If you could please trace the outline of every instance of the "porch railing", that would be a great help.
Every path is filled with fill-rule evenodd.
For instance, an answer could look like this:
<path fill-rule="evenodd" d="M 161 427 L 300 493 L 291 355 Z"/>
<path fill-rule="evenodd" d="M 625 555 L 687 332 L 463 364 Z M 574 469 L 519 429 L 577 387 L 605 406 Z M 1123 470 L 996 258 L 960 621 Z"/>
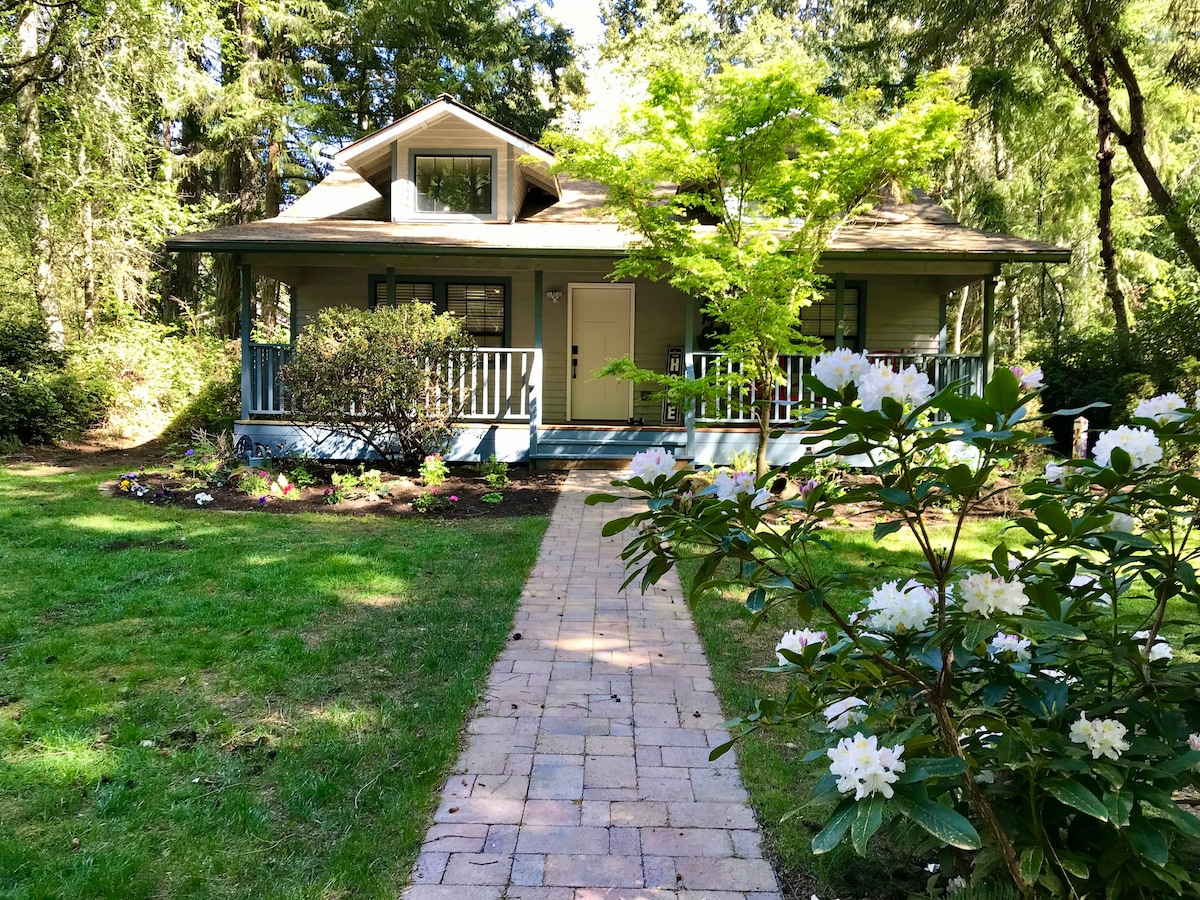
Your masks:
<path fill-rule="evenodd" d="M 885 362 L 895 369 L 913 365 L 926 374 L 938 391 L 960 378 L 970 378 L 965 391 L 980 392 L 983 385 L 982 359 L 979 355 L 925 354 L 881 352 L 867 354 L 872 361 Z M 786 356 L 779 358 L 784 380 L 765 395 L 771 401 L 771 423 L 784 426 L 794 419 L 798 410 L 813 407 L 818 399 L 802 384 L 803 375 L 811 374 L 812 356 Z M 700 401 L 697 406 L 697 422 L 736 425 L 757 424 L 752 407 L 761 396 L 757 385 L 740 392 L 729 386 L 724 396 Z M 696 377 L 701 378 L 715 372 L 731 375 L 738 371 L 738 365 L 721 353 L 697 352 L 693 356 Z"/>
<path fill-rule="evenodd" d="M 526 421 L 530 420 L 531 402 L 540 379 L 540 351 L 532 348 L 504 348 L 463 351 L 449 361 L 445 379 L 463 410 L 461 418 L 467 421 Z M 279 377 L 280 369 L 292 358 L 289 344 L 251 344 L 248 361 L 250 391 L 244 402 L 244 413 L 250 416 L 279 416 L 289 413 L 287 397 Z"/>

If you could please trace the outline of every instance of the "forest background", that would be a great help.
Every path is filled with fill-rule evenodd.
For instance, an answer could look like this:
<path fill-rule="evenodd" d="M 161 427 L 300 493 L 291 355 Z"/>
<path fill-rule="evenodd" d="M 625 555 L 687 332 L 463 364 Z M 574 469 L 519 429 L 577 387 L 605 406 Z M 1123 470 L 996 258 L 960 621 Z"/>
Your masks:
<path fill-rule="evenodd" d="M 636 98 L 645 74 L 663 60 L 692 60 L 699 69 L 757 65 L 798 53 L 823 64 L 828 94 L 864 98 L 882 115 L 895 109 L 920 76 L 948 66 L 971 112 L 957 153 L 931 177 L 932 191 L 964 224 L 1070 247 L 1071 264 L 1009 266 L 996 291 L 1001 361 L 1043 365 L 1051 404 L 1111 401 L 1113 422 L 1128 414 L 1131 399 L 1173 389 L 1190 399 L 1200 384 L 1200 5 L 1196 0 L 992 0 L 968 5 L 945 0 L 710 0 L 607 0 L 599 6 L 604 32 L 598 47 L 583 47 L 546 1 L 503 0 L 0 0 L 0 441 L 46 441 L 98 427 L 106 438 L 131 441 L 229 425 L 238 408 L 236 368 L 240 302 L 232 258 L 164 252 L 170 234 L 271 217 L 322 178 L 335 150 L 446 92 L 523 134 L 576 133 L 616 115 L 607 97 Z M 949 350 L 978 350 L 982 298 L 965 289 L 951 299 Z M 260 281 L 254 322 L 260 339 L 287 339 L 286 287 Z"/>

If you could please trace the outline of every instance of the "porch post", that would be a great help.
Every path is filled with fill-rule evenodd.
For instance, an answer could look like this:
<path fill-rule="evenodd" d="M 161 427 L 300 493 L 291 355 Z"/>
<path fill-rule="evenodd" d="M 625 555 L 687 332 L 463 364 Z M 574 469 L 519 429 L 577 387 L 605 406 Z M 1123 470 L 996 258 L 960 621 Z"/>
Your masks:
<path fill-rule="evenodd" d="M 396 304 L 396 272 L 394 267 L 388 267 L 386 270 L 386 304 L 388 308 L 394 308 Z"/>
<path fill-rule="evenodd" d="M 840 272 L 835 275 L 835 324 L 834 335 L 835 349 L 844 347 L 844 312 L 845 290 L 845 274 Z"/>
<path fill-rule="evenodd" d="M 534 313 L 533 344 L 535 351 L 531 375 L 532 381 L 529 396 L 529 453 L 531 468 L 538 451 L 538 431 L 541 424 L 541 408 L 543 362 L 542 358 L 543 332 L 544 273 L 540 268 L 534 271 Z"/>
<path fill-rule="evenodd" d="M 938 345 L 938 354 L 944 354 L 947 352 L 947 326 L 948 304 L 948 293 L 943 293 L 939 295 L 939 322 Z"/>
<path fill-rule="evenodd" d="M 685 379 L 690 381 L 695 380 L 694 349 L 695 335 L 695 321 L 696 307 L 694 299 L 689 296 L 685 302 L 686 318 L 685 322 L 684 373 Z M 689 459 L 695 458 L 695 421 L 696 417 L 695 400 L 684 403 L 684 417 L 687 435 L 686 440 L 686 454 Z"/>
<path fill-rule="evenodd" d="M 294 348 L 297 337 L 298 329 L 298 288 L 294 286 L 289 286 L 289 342 Z"/>
<path fill-rule="evenodd" d="M 235 260 L 238 266 L 241 295 L 240 337 L 241 341 L 241 414 L 243 419 L 248 419 L 253 389 L 251 377 L 251 306 L 252 282 L 251 267 L 242 263 L 239 255 Z"/>
<path fill-rule="evenodd" d="M 995 364 L 994 329 L 995 286 L 996 278 L 994 274 L 986 276 L 983 283 L 982 340 L 982 351 L 981 356 L 984 384 L 988 383 L 992 376 Z"/>

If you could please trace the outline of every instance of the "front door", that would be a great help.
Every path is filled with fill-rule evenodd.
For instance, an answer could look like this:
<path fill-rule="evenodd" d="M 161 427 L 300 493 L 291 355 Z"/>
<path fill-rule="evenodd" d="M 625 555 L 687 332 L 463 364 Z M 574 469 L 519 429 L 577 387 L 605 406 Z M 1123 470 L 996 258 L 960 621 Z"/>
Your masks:
<path fill-rule="evenodd" d="M 572 420 L 626 421 L 632 414 L 632 383 L 609 377 L 597 378 L 593 374 L 610 360 L 632 355 L 633 285 L 580 285 L 569 287 L 569 310 L 571 321 L 569 355 L 571 366 L 568 376 L 570 380 L 570 411 Z"/>

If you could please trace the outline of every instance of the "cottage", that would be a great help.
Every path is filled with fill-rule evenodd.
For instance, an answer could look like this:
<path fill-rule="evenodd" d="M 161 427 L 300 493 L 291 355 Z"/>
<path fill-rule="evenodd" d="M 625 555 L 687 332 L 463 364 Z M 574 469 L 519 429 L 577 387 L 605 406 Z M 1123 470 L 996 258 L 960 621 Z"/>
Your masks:
<path fill-rule="evenodd" d="M 429 302 L 460 317 L 478 346 L 460 373 L 467 411 L 449 454 L 451 459 L 571 460 L 627 456 L 650 445 L 663 445 L 700 462 L 718 462 L 756 442 L 751 420 L 735 404 L 715 402 L 680 411 L 654 398 L 651 386 L 593 377 L 607 359 L 629 355 L 643 368 L 699 375 L 726 363 L 708 344 L 699 304 L 668 285 L 644 280 L 612 281 L 609 277 L 633 236 L 595 215 L 605 200 L 601 186 L 551 175 L 552 152 L 445 96 L 336 153 L 334 171 L 291 207 L 274 219 L 171 238 L 169 250 L 237 254 L 242 288 L 242 415 L 235 430 L 262 445 L 284 444 L 325 457 L 355 458 L 364 448 L 319 438 L 291 422 L 276 373 L 288 356 L 289 345 L 251 342 L 254 278 L 272 278 L 290 286 L 292 336 L 323 307 Z M 803 310 L 803 329 L 835 347 L 867 348 L 894 362 L 922 365 L 940 386 L 963 376 L 980 383 L 993 364 L 992 318 L 995 279 L 1003 263 L 1066 263 L 1070 251 L 1040 243 L 963 227 L 935 202 L 926 200 L 880 207 L 842 227 L 821 260 L 832 286 L 823 301 Z M 985 323 L 981 354 L 957 355 L 946 353 L 947 294 L 966 285 L 982 285 Z M 806 359 L 783 359 L 787 383 L 774 390 L 775 418 L 782 426 L 805 397 L 800 385 Z M 787 440 L 775 442 L 776 463 L 795 455 Z"/>

